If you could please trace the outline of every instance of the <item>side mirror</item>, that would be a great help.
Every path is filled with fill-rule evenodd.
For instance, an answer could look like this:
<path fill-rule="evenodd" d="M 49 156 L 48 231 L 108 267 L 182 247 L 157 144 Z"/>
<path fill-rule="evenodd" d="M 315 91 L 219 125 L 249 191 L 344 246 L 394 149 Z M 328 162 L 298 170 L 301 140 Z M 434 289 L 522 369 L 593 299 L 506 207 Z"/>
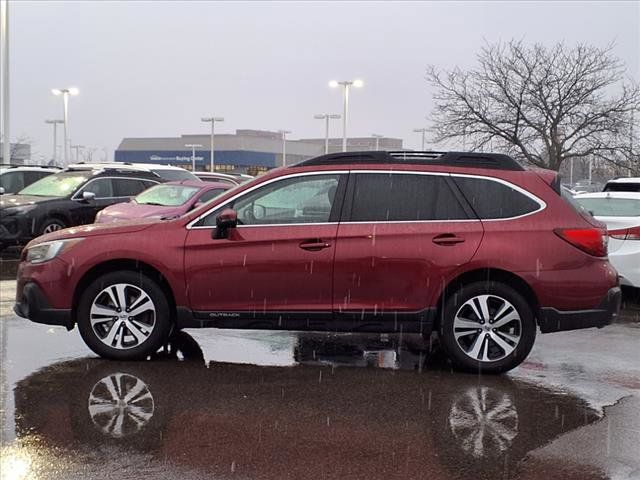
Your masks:
<path fill-rule="evenodd" d="M 4 187 L 0 187 L 0 195 L 5 193 L 5 191 Z"/>
<path fill-rule="evenodd" d="M 95 198 L 95 193 L 87 191 L 84 191 L 82 195 L 82 200 L 86 202 L 89 202 L 94 200 Z"/>
<path fill-rule="evenodd" d="M 212 238 L 217 239 L 227 238 L 228 234 L 228 229 L 237 227 L 237 212 L 231 209 L 225 209 L 217 216 L 216 221 L 216 229 L 212 233 Z"/>

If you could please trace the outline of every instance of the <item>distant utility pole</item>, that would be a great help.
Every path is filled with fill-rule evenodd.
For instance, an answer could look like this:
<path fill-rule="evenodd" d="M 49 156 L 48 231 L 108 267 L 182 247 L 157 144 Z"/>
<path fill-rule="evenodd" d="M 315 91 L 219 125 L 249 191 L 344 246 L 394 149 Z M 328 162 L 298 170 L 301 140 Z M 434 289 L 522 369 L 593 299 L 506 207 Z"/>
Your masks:
<path fill-rule="evenodd" d="M 53 148 L 52 159 L 54 163 L 54 165 L 57 161 L 57 125 L 59 124 L 63 124 L 65 120 L 45 120 L 46 125 L 47 124 L 52 124 L 53 126 Z"/>
<path fill-rule="evenodd" d="M 10 126 L 10 107 L 9 103 L 10 97 L 9 82 L 10 78 L 9 73 L 9 9 L 8 0 L 0 0 L 0 62 L 1 80 L 0 103 L 2 111 L 0 127 L 0 139 L 2 142 L 3 163 L 11 163 Z"/>
<path fill-rule="evenodd" d="M 203 146 L 200 144 L 185 144 L 185 147 L 193 149 L 192 150 L 192 171 L 195 172 L 196 170 L 196 164 L 195 149 Z"/>
<path fill-rule="evenodd" d="M 215 122 L 223 122 L 225 118 L 221 117 L 216 117 L 213 116 L 209 117 L 205 117 L 201 118 L 201 122 L 211 123 L 210 144 L 210 151 L 211 149 L 210 158 L 210 170 L 212 173 L 215 169 L 214 150 L 215 152 L 214 145 L 214 128 Z"/>
<path fill-rule="evenodd" d="M 379 151 L 379 142 L 381 138 L 384 138 L 384 135 L 375 134 L 375 133 L 371 135 L 371 136 L 376 139 L 375 148 L 376 151 Z"/>
<path fill-rule="evenodd" d="M 421 133 L 421 151 L 424 151 L 425 149 L 425 135 L 428 130 L 428 128 L 425 127 L 421 128 L 412 130 L 416 133 Z"/>
<path fill-rule="evenodd" d="M 314 119 L 320 119 L 325 120 L 325 154 L 329 153 L 329 119 L 339 119 L 342 117 L 338 114 L 330 114 L 326 113 L 324 114 L 318 114 L 314 115 Z"/>
<path fill-rule="evenodd" d="M 285 130 L 279 130 L 278 133 L 280 133 L 282 137 L 282 166 L 286 166 L 286 135 L 290 133 L 291 133 L 291 131 Z"/>

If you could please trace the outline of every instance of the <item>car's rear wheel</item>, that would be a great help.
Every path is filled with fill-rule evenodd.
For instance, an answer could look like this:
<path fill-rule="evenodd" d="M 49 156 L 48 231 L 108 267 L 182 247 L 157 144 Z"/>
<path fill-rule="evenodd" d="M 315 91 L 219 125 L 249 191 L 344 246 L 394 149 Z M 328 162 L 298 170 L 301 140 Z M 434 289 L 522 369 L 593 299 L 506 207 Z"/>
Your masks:
<path fill-rule="evenodd" d="M 534 343 L 536 332 L 535 320 L 531 307 L 523 296 L 512 288 L 502 283 L 488 281 L 473 283 L 462 287 L 446 300 L 439 331 L 442 345 L 456 368 L 468 371 L 490 373 L 501 373 L 516 367 L 527 357 Z"/>
<path fill-rule="evenodd" d="M 65 223 L 61 220 L 57 218 L 50 218 L 45 220 L 41 228 L 41 233 L 46 234 L 50 233 L 66 228 Z"/>
<path fill-rule="evenodd" d="M 164 343 L 170 332 L 171 322 L 170 308 L 164 292 L 156 282 L 143 274 L 130 271 L 121 271 L 103 275 L 91 283 L 81 296 L 77 314 L 77 321 L 80 332 L 85 342 L 94 352 L 103 357 L 117 359 L 134 359 L 143 358 L 154 353 Z"/>

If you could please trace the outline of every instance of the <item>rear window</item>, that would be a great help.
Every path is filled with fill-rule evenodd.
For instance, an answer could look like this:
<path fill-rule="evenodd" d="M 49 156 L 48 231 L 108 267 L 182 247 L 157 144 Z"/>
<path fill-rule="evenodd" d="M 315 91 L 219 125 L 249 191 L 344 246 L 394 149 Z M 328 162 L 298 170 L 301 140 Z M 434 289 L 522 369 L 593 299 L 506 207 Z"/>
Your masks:
<path fill-rule="evenodd" d="M 640 192 L 640 183 L 626 182 L 610 182 L 605 185 L 604 192 Z"/>
<path fill-rule="evenodd" d="M 481 178 L 453 176 L 453 179 L 469 202 L 478 216 L 482 219 L 498 219 L 518 217 L 524 215 L 535 212 L 541 208 L 540 204 L 531 198 L 519 191 L 505 184 L 493 180 Z"/>
<path fill-rule="evenodd" d="M 186 170 L 180 169 L 153 169 L 152 172 L 158 175 L 163 179 L 169 181 L 195 180 L 200 180 L 194 174 Z"/>
<path fill-rule="evenodd" d="M 603 197 L 598 198 L 574 198 L 583 208 L 591 213 L 595 216 L 620 217 L 629 217 L 640 216 L 640 199 L 613 198 Z"/>

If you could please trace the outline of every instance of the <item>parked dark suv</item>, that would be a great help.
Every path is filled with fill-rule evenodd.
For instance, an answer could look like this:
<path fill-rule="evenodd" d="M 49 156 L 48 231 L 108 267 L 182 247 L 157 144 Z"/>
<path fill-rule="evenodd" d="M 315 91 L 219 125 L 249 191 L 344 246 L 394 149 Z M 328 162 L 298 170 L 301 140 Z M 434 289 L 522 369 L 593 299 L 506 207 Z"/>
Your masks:
<path fill-rule="evenodd" d="M 68 227 L 92 223 L 98 211 L 112 204 L 126 201 L 149 187 L 168 180 L 173 177 L 164 178 L 162 174 L 165 168 L 173 175 L 176 167 L 161 167 L 156 171 L 130 164 L 76 164 L 56 174 L 47 176 L 22 189 L 18 194 L 0 196 L 0 249 L 10 245 L 24 244 L 35 237 Z M 183 173 L 193 176 L 188 171 Z"/>
<path fill-rule="evenodd" d="M 18 273 L 16 313 L 39 323 L 78 326 L 84 341 L 97 354 L 114 359 L 144 358 L 163 344 L 173 329 L 202 327 L 367 332 L 437 333 L 452 362 L 461 369 L 499 373 L 515 367 L 530 353 L 539 326 L 541 333 L 607 325 L 620 309 L 618 275 L 608 262 L 604 226 L 571 205 L 560 194 L 560 181 L 555 172 L 526 170 L 507 155 L 447 152 L 353 152 L 320 156 L 291 167 L 277 169 L 225 193 L 212 202 L 177 219 L 160 222 L 82 227 L 55 232 L 32 241 L 23 251 Z"/>

